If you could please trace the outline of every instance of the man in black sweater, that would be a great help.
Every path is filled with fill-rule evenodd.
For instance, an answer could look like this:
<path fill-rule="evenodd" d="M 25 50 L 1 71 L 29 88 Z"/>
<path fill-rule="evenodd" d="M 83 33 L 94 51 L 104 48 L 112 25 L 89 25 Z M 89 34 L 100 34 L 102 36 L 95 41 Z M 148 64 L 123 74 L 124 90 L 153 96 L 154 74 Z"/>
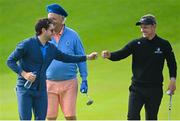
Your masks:
<path fill-rule="evenodd" d="M 174 92 L 176 88 L 176 81 L 177 67 L 175 58 L 174 53 L 170 44 L 168 41 L 161 38 L 157 35 L 155 31 L 156 29 L 156 21 L 154 16 L 150 14 L 149 14 L 142 17 L 141 18 L 135 25 L 140 26 L 140 27 L 143 37 L 134 40 L 130 42 L 123 48 L 119 50 L 114 52 L 110 52 L 107 50 L 102 51 L 102 56 L 103 58 L 107 58 L 112 61 L 118 61 L 127 57 L 132 54 L 132 71 L 133 73 L 131 86 L 129 88 L 130 93 L 129 95 L 128 118 L 128 120 L 139 120 L 140 118 L 140 112 L 144 104 L 145 109 L 146 119 L 147 120 L 157 120 L 157 118 L 158 112 L 162 97 L 163 97 L 163 88 L 162 90 L 163 82 L 163 76 L 162 72 L 163 70 L 164 62 L 166 59 L 168 65 L 170 80 L 169 84 L 168 89 L 170 92 L 170 94 L 174 94 Z"/>

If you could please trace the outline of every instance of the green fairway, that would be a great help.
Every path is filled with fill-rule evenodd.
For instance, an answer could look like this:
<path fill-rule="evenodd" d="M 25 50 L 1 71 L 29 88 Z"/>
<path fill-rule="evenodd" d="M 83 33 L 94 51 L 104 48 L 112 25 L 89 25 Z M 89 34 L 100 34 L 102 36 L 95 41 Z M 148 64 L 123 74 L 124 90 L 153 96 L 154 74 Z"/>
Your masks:
<path fill-rule="evenodd" d="M 0 120 L 12 119 L 15 120 L 19 119 L 18 114 L 16 95 L 14 89 L 16 82 L 17 75 L 6 66 L 6 60 L 9 55 L 14 49 L 18 42 L 26 38 L 34 35 L 34 25 L 38 18 L 45 17 L 47 16 L 46 5 L 53 3 L 57 3 L 63 6 L 69 14 L 67 18 L 66 25 L 77 31 L 81 38 L 85 49 L 87 53 L 94 51 L 98 51 L 99 55 L 98 60 L 88 62 L 88 66 L 89 74 L 88 78 L 89 84 L 89 94 L 95 102 L 90 106 L 86 106 L 87 98 L 84 94 L 78 93 L 77 112 L 77 118 L 81 120 L 126 120 L 127 116 L 128 102 L 128 98 L 129 94 L 128 89 L 131 82 L 131 78 L 132 74 L 131 69 L 131 56 L 119 62 L 112 62 L 108 60 L 104 60 L 100 56 L 101 51 L 105 49 L 112 51 L 119 49 L 129 41 L 133 39 L 141 36 L 140 29 L 134 25 L 143 14 L 151 13 L 155 15 L 157 19 L 157 34 L 163 38 L 167 39 L 171 43 L 175 53 L 178 67 L 180 67 L 180 22 L 179 24 L 180 18 L 179 14 L 180 10 L 180 0 L 102 0 L 28 0 L 0 0 L 0 79 Z M 169 78 L 168 69 L 165 63 L 164 71 L 164 94 L 158 116 L 160 120 L 168 120 L 168 110 L 169 96 L 165 95 L 165 90 L 167 89 Z M 177 89 L 172 101 L 173 105 L 171 115 L 171 119 L 180 120 L 179 112 L 180 112 L 180 79 L 177 75 Z M 64 119 L 61 112 L 60 113 L 59 119 Z M 144 118 L 144 109 L 141 112 L 143 120 Z M 178 75 L 180 72 L 178 69 Z"/>

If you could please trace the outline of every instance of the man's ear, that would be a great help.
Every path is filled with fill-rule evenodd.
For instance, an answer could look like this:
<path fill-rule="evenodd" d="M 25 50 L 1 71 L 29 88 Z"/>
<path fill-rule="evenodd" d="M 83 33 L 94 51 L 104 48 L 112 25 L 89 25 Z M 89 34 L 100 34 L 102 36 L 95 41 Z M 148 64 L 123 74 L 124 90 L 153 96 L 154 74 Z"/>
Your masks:
<path fill-rule="evenodd" d="M 156 28 L 156 24 L 152 25 L 155 27 L 153 28 Z"/>
<path fill-rule="evenodd" d="M 48 31 L 44 28 L 42 28 L 42 33 L 45 33 L 43 32 Z"/>

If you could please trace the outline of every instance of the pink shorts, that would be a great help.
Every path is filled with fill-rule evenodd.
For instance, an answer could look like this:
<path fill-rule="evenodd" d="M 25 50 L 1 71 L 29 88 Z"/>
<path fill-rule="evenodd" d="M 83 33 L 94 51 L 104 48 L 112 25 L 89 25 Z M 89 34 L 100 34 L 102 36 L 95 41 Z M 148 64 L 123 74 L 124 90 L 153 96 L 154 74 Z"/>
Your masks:
<path fill-rule="evenodd" d="M 73 80 L 59 81 L 51 81 L 47 80 L 47 84 L 48 100 L 48 106 L 47 117 L 53 118 L 58 116 L 58 110 L 59 104 L 65 117 L 72 116 L 76 116 L 76 101 L 77 97 L 78 85 L 77 79 L 71 79 Z"/>

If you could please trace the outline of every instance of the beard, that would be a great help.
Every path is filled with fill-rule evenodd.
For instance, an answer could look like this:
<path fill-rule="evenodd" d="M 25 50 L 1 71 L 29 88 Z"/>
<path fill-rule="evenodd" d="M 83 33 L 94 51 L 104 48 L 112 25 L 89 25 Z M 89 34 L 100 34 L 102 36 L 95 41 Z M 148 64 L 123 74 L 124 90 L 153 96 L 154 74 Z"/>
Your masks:
<path fill-rule="evenodd" d="M 51 38 L 53 37 L 49 37 L 48 36 L 47 41 L 51 41 Z"/>
<path fill-rule="evenodd" d="M 46 40 L 47 42 L 51 41 L 52 37 L 53 36 L 46 36 Z"/>

